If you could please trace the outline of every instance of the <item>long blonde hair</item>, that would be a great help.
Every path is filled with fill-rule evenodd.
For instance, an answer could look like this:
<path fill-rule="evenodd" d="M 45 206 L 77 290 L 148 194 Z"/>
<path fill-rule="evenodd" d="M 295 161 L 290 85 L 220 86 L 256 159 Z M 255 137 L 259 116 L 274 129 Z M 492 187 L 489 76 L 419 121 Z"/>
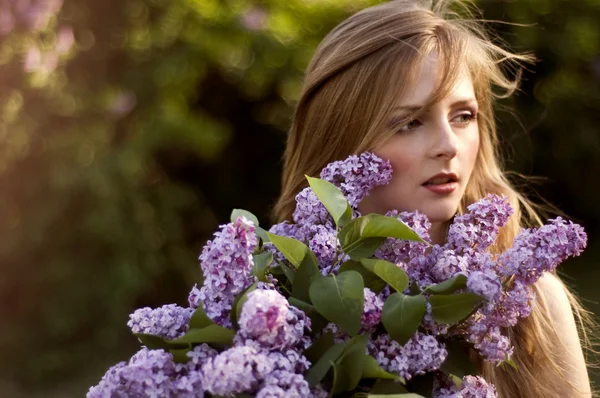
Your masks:
<path fill-rule="evenodd" d="M 479 106 L 478 121 L 480 133 L 480 147 L 474 171 L 458 209 L 459 214 L 470 204 L 490 193 L 506 194 L 516 213 L 500 232 L 494 251 L 499 252 L 508 248 L 522 226 L 534 226 L 542 223 L 535 206 L 514 189 L 503 171 L 493 111 L 494 102 L 498 98 L 509 96 L 518 88 L 521 66 L 534 60 L 530 55 L 512 53 L 495 44 L 474 18 L 463 19 L 450 7 L 454 1 L 424 1 L 396 0 L 365 9 L 349 17 L 330 32 L 318 47 L 307 69 L 303 89 L 294 114 L 285 152 L 281 194 L 273 210 L 274 222 L 290 220 L 295 206 L 295 195 L 307 185 L 304 175 L 316 176 L 326 164 L 361 152 L 375 149 L 395 133 L 386 126 L 394 107 L 406 88 L 405 82 L 412 81 L 427 55 L 436 50 L 444 64 L 441 86 L 429 100 L 429 106 L 447 95 L 465 62 L 470 72 Z M 543 290 L 536 288 L 537 298 L 532 315 L 507 332 L 516 348 L 513 358 L 518 370 L 482 365 L 483 376 L 497 386 L 500 397 L 537 397 L 562 396 L 569 384 L 559 361 L 552 353 L 561 341 L 553 325 Z M 576 316 L 580 321 L 586 314 L 575 298 L 569 294 Z"/>

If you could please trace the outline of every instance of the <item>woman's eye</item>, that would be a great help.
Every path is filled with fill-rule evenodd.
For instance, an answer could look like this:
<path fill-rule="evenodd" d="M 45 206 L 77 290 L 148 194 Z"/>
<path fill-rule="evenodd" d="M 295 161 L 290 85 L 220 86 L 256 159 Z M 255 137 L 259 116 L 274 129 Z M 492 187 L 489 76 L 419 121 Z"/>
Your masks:
<path fill-rule="evenodd" d="M 453 121 L 459 124 L 463 125 L 467 125 L 477 118 L 476 117 L 473 113 L 465 113 L 457 116 Z"/>
<path fill-rule="evenodd" d="M 411 120 L 411 121 L 407 123 L 399 129 L 399 132 L 403 132 L 413 130 L 420 126 L 421 124 L 422 123 L 418 120 Z"/>

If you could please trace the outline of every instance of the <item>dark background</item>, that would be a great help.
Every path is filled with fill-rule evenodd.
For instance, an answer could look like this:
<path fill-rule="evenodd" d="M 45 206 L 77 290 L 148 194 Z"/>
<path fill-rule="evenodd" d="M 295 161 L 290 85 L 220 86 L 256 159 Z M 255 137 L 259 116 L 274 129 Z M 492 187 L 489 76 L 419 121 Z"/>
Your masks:
<path fill-rule="evenodd" d="M 102 0 L 0 0 L 0 397 L 82 397 L 90 385 L 96 384 L 109 366 L 129 357 L 139 346 L 126 327 L 128 316 L 136 307 L 186 302 L 187 291 L 201 276 L 196 259 L 204 243 L 220 223 L 227 222 L 231 208 L 246 208 L 268 223 L 268 213 L 278 195 L 285 136 L 305 68 L 315 48 L 328 31 L 347 16 L 378 0 Z M 551 202 L 587 229 L 590 239 L 586 253 L 562 266 L 565 278 L 592 311 L 597 312 L 600 248 L 600 162 L 597 157 L 600 147 L 600 0 L 527 0 L 509 1 L 479 0 L 484 18 L 519 24 L 489 23 L 515 51 L 533 51 L 540 61 L 525 73 L 522 93 L 502 104 L 514 110 L 497 113 L 509 170 L 539 178 L 537 184 L 521 182 L 526 193 Z"/>

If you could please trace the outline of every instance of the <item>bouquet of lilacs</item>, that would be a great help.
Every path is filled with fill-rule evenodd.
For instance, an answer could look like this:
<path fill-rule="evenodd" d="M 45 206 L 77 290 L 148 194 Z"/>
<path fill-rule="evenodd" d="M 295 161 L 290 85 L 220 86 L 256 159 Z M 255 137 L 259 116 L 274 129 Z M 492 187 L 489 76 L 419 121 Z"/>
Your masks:
<path fill-rule="evenodd" d="M 484 360 L 500 366 L 515 366 L 510 359 L 513 348 L 504 330 L 530 314 L 534 298 L 532 286 L 545 272 L 550 272 L 567 257 L 579 255 L 587 243 L 582 227 L 557 217 L 538 229 L 522 229 L 509 250 L 495 255 L 488 250 L 513 212 L 506 197 L 491 195 L 469 206 L 466 214 L 454 216 L 445 245 L 431 245 L 428 231 L 431 225 L 424 214 L 392 211 L 385 214 L 361 215 L 356 207 L 372 188 L 389 183 L 392 172 L 390 164 L 369 152 L 327 165 L 318 178 L 307 177 L 309 186 L 297 195 L 293 221 L 273 225 L 268 231 L 261 228 L 255 216 L 243 210 L 234 210 L 229 224 L 223 225 L 203 250 L 199 260 L 204 274 L 203 286 L 191 289 L 188 309 L 171 304 L 156 309 L 144 308 L 133 312 L 128 325 L 144 347 L 129 360 L 110 368 L 98 385 L 91 388 L 87 397 L 329 397 L 496 397 L 496 388 L 481 377 L 471 357 L 475 352 Z"/>

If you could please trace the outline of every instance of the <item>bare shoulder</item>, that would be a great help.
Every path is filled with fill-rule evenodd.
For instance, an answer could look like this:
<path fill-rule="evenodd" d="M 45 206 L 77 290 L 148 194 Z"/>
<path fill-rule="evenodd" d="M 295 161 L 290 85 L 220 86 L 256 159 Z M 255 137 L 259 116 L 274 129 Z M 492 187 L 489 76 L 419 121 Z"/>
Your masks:
<path fill-rule="evenodd" d="M 580 393 L 572 395 L 574 397 L 591 397 L 589 378 L 584 357 L 577 325 L 569 297 L 570 294 L 561 280 L 554 274 L 546 273 L 537 283 L 538 289 L 543 297 L 544 302 L 549 312 L 550 319 L 560 339 L 560 344 L 556 348 L 557 359 L 568 369 L 567 374 L 570 380 Z"/>
<path fill-rule="evenodd" d="M 551 273 L 545 273 L 539 280 L 537 284 L 538 288 L 544 296 L 547 306 L 552 310 L 550 315 L 562 317 L 568 315 L 572 317 L 572 309 L 565 286 L 561 280 L 555 275 Z"/>

